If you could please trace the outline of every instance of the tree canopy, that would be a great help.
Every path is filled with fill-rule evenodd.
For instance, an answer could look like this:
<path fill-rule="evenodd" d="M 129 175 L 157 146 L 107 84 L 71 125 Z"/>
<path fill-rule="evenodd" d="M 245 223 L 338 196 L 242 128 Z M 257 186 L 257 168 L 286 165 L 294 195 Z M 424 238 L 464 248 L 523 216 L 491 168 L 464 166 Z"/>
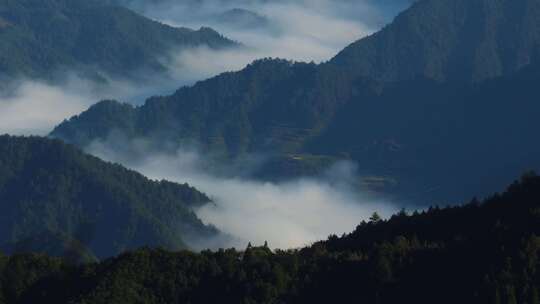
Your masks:
<path fill-rule="evenodd" d="M 538 303 L 538 293 L 540 289 L 540 177 L 529 174 L 510 186 L 506 192 L 494 195 L 482 202 L 475 200 L 468 204 L 447 208 L 435 207 L 411 214 L 401 212 L 388 219 L 361 223 L 354 232 L 340 237 L 334 236 L 304 248 L 293 250 L 271 250 L 266 246 L 248 246 L 245 250 L 225 249 L 195 253 L 186 251 L 172 252 L 160 249 L 142 248 L 101 262 L 74 266 L 66 261 L 35 254 L 0 256 L 0 298 L 7 303 L 256 303 L 473 303 Z"/>
<path fill-rule="evenodd" d="M 135 79 L 154 76 L 158 72 L 165 77 L 168 62 L 164 59 L 168 58 L 172 50 L 197 46 L 206 46 L 213 49 L 238 46 L 238 44 L 225 38 L 210 28 L 203 28 L 196 30 L 185 28 L 174 28 L 146 18 L 120 6 L 109 4 L 104 0 L 49 0 L 45 1 L 27 0 L 0 0 L 0 75 L 7 78 L 24 77 L 51 80 L 63 72 L 74 72 L 86 77 L 103 80 L 110 76 Z"/>
<path fill-rule="evenodd" d="M 0 136 L 0 246 L 9 252 L 43 252 L 58 256 L 71 256 L 86 259 L 93 257 L 102 258 L 118 254 L 128 249 L 145 245 L 176 249 L 187 248 L 187 238 L 215 236 L 218 232 L 215 228 L 204 225 L 192 210 L 211 202 L 207 196 L 186 184 L 182 185 L 166 181 L 152 181 L 140 174 L 118 165 L 105 162 L 85 154 L 74 147 L 55 140 L 33 137 L 26 138 L 20 137 Z"/>

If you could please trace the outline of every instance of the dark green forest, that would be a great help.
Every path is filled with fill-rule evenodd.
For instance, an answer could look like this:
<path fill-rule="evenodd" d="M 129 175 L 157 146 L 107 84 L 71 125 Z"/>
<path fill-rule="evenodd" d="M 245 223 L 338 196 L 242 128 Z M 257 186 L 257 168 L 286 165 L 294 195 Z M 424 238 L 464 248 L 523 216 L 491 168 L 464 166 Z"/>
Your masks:
<path fill-rule="evenodd" d="M 540 53 L 540 31 L 539 25 L 540 3 L 534 0 L 419 0 L 397 17 L 392 24 L 378 32 L 347 47 L 330 62 L 348 70 L 353 74 L 390 82 L 413 79 L 420 76 L 441 81 L 476 82 L 495 77 L 514 73 L 523 67 L 538 60 Z"/>
<path fill-rule="evenodd" d="M 152 181 L 142 175 L 116 164 L 108 163 L 83 153 L 76 148 L 59 141 L 35 137 L 20 137 L 0 136 L 0 247 L 5 253 L 36 251 L 83 261 L 90 259 L 109 257 L 144 245 L 161 247 L 175 250 L 188 248 L 189 240 L 215 236 L 219 233 L 215 228 L 202 223 L 192 210 L 211 202 L 207 196 L 186 184 L 181 185 L 165 181 Z"/>
<path fill-rule="evenodd" d="M 106 76 L 133 78 L 153 77 L 156 72 L 161 72 L 164 77 L 167 70 L 167 60 L 172 50 L 202 45 L 217 49 L 238 46 L 238 44 L 225 38 L 210 28 L 203 28 L 196 30 L 185 28 L 174 28 L 143 17 L 126 8 L 110 4 L 103 0 L 0 0 L 0 76 L 11 78 L 19 76 L 49 80 L 55 80 L 56 75 L 65 72 L 78 72 L 82 76 L 102 80 Z"/>
<path fill-rule="evenodd" d="M 98 103 L 87 111 L 60 124 L 50 135 L 84 147 L 95 139 L 106 140 L 113 131 L 129 138 L 145 138 L 160 147 L 174 142 L 180 147 L 196 145 L 225 162 L 237 160 L 247 155 L 264 153 L 270 162 L 255 172 L 255 177 L 278 180 L 299 175 L 315 175 L 340 158 L 358 163 L 364 177 L 361 182 L 370 186 L 370 180 L 379 180 L 374 190 L 425 205 L 435 202 L 454 203 L 478 194 L 486 195 L 510 183 L 509 177 L 540 165 L 536 132 L 540 113 L 538 83 L 540 79 L 538 58 L 540 42 L 540 2 L 533 0 L 421 0 L 398 16 L 394 22 L 379 32 L 352 44 L 330 61 L 320 65 L 273 59 L 258 60 L 239 72 L 224 74 L 178 90 L 174 95 L 150 97 L 143 106 L 135 107 L 112 101 Z"/>
<path fill-rule="evenodd" d="M 339 237 L 334 236 L 301 249 L 282 251 L 272 251 L 265 245 L 259 247 L 250 245 L 244 250 L 226 249 L 196 253 L 185 251 L 172 252 L 159 249 L 142 248 L 98 263 L 74 265 L 64 260 L 37 254 L 23 254 L 0 257 L 0 303 L 269 303 L 491 303 L 495 304 L 540 303 L 540 177 L 530 172 L 514 183 L 503 193 L 494 195 L 482 202 L 475 199 L 464 205 L 444 208 L 434 207 L 409 214 L 403 211 L 384 221 L 374 213 L 369 222 L 361 222 L 354 232 Z"/>

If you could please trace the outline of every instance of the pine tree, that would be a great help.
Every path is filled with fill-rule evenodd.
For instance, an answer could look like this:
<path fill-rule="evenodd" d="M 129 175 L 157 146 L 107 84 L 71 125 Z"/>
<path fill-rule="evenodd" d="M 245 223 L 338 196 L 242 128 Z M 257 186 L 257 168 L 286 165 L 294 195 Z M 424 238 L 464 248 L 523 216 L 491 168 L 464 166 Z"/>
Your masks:
<path fill-rule="evenodd" d="M 370 218 L 370 222 L 375 223 L 377 223 L 381 221 L 381 219 L 380 215 L 376 212 L 374 212 Z"/>

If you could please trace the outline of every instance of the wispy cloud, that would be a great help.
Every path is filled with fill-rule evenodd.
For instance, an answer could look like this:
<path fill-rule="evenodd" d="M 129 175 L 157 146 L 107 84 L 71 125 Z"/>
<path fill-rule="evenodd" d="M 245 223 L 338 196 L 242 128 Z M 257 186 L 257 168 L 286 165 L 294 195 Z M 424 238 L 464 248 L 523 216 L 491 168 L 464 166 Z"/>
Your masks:
<path fill-rule="evenodd" d="M 235 0 L 231 1 L 211 0 L 193 2 L 161 1 L 157 5 L 146 2 L 132 1 L 132 6 L 147 16 L 173 26 L 184 26 L 194 28 L 210 26 L 226 36 L 244 44 L 247 48 L 240 50 L 227 50 L 223 51 L 200 48 L 179 51 L 172 55 L 176 60 L 176 67 L 192 67 L 191 71 L 201 79 L 226 71 L 237 70 L 258 58 L 275 57 L 297 61 L 320 62 L 328 60 L 348 44 L 376 31 L 391 20 L 399 11 L 406 7 L 407 0 L 380 3 L 371 0 L 351 1 L 312 0 L 268 1 L 255 1 Z M 239 27 L 237 23 L 230 23 L 217 16 L 236 8 L 247 10 L 269 20 L 262 26 L 249 26 Z M 175 69 L 181 73 L 182 69 Z"/>
<path fill-rule="evenodd" d="M 24 78 L 13 79 L 4 82 L 0 88 L 0 134 L 6 133 L 14 135 L 46 135 L 57 125 L 66 119 L 83 111 L 100 100 L 111 99 L 134 104 L 142 104 L 149 96 L 170 94 L 180 87 L 194 82 L 209 74 L 203 65 L 196 69 L 196 61 L 192 65 L 175 66 L 172 62 L 170 73 L 148 75 L 148 72 L 140 72 L 147 77 L 145 81 L 115 78 L 109 77 L 106 82 L 97 82 L 90 79 L 77 76 L 77 71 L 56 73 L 58 77 L 53 81 L 47 81 Z"/>

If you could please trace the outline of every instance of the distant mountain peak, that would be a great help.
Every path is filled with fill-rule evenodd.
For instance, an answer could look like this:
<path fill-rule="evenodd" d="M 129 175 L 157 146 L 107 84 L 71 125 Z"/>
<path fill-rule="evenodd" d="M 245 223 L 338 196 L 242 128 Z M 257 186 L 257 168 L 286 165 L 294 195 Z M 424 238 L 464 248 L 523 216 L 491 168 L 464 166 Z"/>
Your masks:
<path fill-rule="evenodd" d="M 218 22 L 226 24 L 230 26 L 239 27 L 239 28 L 244 27 L 257 28 L 267 26 L 269 22 L 268 18 L 253 11 L 247 9 L 241 8 L 234 8 L 216 15 L 215 17 Z"/>
<path fill-rule="evenodd" d="M 420 0 L 395 18 L 394 22 L 379 32 L 353 43 L 337 55 L 331 62 L 344 67 L 350 67 L 357 74 L 385 81 L 409 80 L 418 77 L 425 77 L 437 80 L 479 81 L 511 73 L 532 62 L 540 48 L 540 2 L 535 0 Z"/>

